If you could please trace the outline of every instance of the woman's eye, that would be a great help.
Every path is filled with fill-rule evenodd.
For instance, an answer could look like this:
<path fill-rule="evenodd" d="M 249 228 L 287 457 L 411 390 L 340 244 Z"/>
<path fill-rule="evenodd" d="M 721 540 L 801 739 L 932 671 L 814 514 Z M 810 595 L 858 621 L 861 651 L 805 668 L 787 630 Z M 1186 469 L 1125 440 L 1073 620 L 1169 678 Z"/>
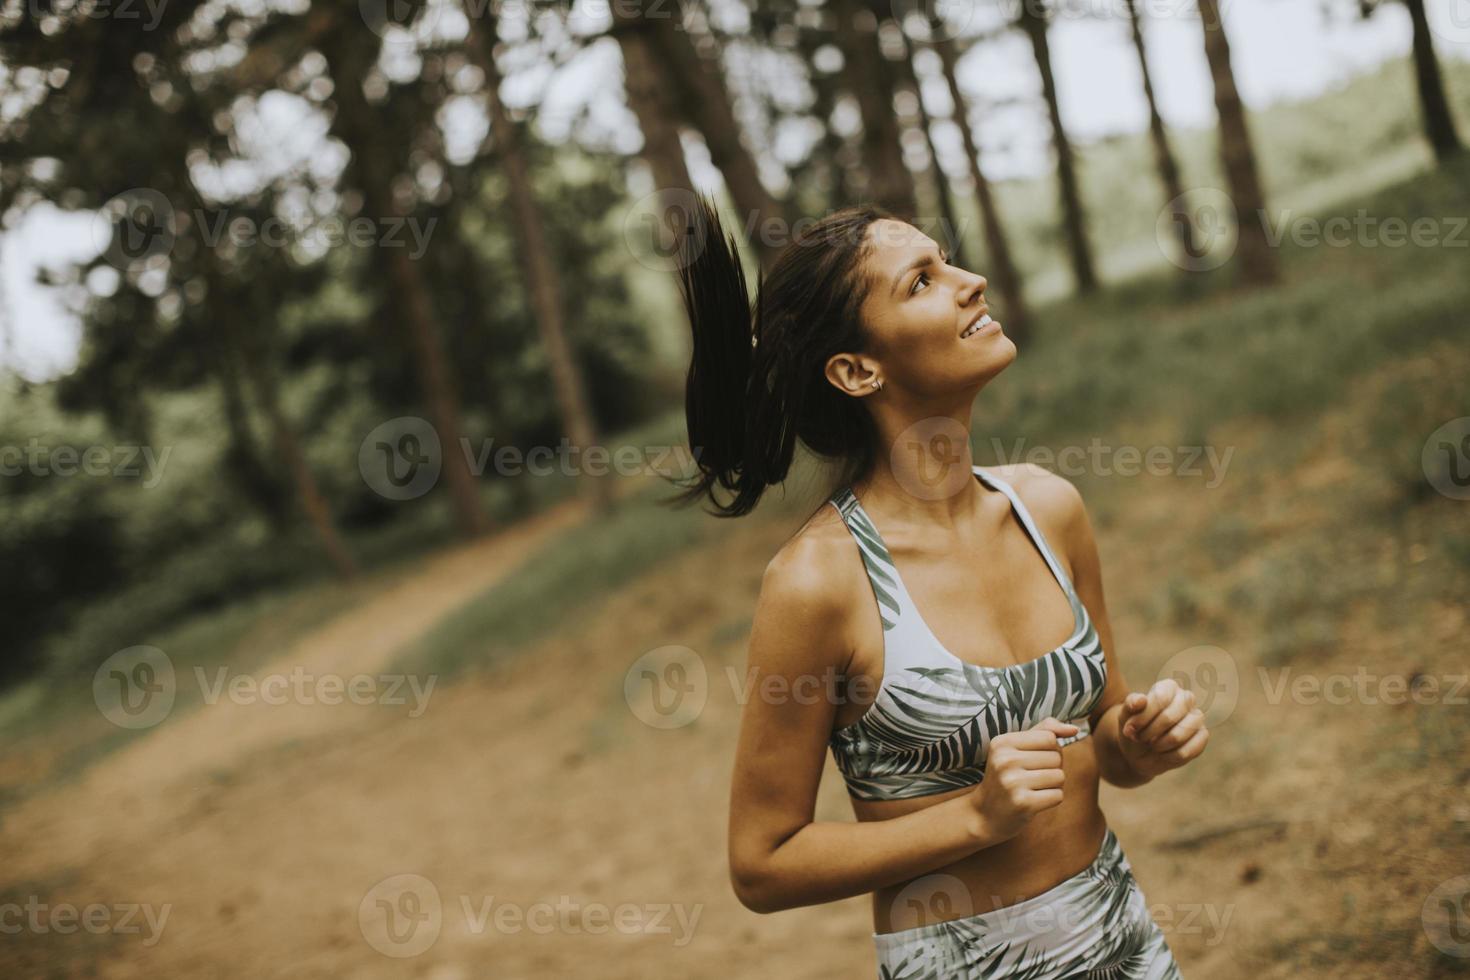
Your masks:
<path fill-rule="evenodd" d="M 915 282 L 913 287 L 911 287 L 911 295 L 917 291 L 920 282 L 928 282 L 928 277 L 926 273 L 920 273 Z"/>

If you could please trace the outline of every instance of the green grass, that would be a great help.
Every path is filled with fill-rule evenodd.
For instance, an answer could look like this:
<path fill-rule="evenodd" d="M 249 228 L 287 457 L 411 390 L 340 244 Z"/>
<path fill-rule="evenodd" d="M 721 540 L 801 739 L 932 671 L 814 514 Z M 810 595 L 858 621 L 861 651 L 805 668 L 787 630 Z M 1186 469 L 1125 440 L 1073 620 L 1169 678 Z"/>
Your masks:
<path fill-rule="evenodd" d="M 1276 289 L 1236 289 L 1225 275 L 1202 276 L 1183 300 L 1174 274 L 1150 276 L 1108 291 L 1095 300 L 1070 299 L 1045 308 L 1037 341 L 980 400 L 975 436 L 976 457 L 991 462 L 993 438 L 1008 447 L 1016 439 L 1057 449 L 1098 438 L 1113 445 L 1218 443 L 1220 453 L 1244 435 L 1227 476 L 1243 503 L 1217 515 L 1202 538 L 1202 570 L 1242 568 L 1225 611 L 1247 611 L 1263 622 L 1261 658 L 1269 664 L 1324 654 L 1339 640 L 1337 622 L 1352 603 L 1381 592 L 1378 552 L 1400 537 L 1425 542 L 1430 557 L 1397 587 L 1416 602 L 1444 596 L 1465 583 L 1470 531 L 1466 508 L 1435 493 L 1422 472 L 1420 453 L 1428 434 L 1450 419 L 1470 415 L 1470 354 L 1464 343 L 1470 299 L 1470 248 L 1301 248 L 1281 248 L 1285 283 Z M 1265 498 L 1247 496 L 1325 452 L 1345 455 L 1353 477 L 1316 493 L 1331 493 L 1330 526 L 1274 540 L 1258 527 Z M 1325 212 L 1405 217 L 1470 215 L 1470 159 Z M 1227 618 L 1206 607 L 1181 568 L 1159 586 L 1149 619 L 1178 626 L 1217 625 Z M 1076 479 L 1094 508 L 1108 512 L 1145 476 L 1131 480 L 1087 473 Z"/>
<path fill-rule="evenodd" d="M 661 483 L 615 504 L 612 510 L 550 540 L 505 579 L 446 618 L 399 657 L 400 668 L 449 676 L 468 668 L 489 666 L 533 641 L 574 624 L 597 607 L 599 600 L 685 549 L 698 546 L 714 534 L 726 531 L 696 507 L 673 509 L 659 501 L 672 491 Z"/>
<path fill-rule="evenodd" d="M 1280 103 L 1250 116 L 1250 125 L 1270 208 L 1318 210 L 1370 194 L 1382 186 L 1399 183 L 1432 166 L 1432 154 L 1422 135 L 1411 63 L 1406 59 L 1387 63 L 1337 89 L 1305 101 Z M 1117 282 L 1166 264 L 1155 236 L 1155 221 L 1166 202 L 1157 178 L 1147 134 L 1139 132 L 1077 146 L 1079 177 L 1099 272 L 1105 280 Z M 1073 286 L 1061 231 L 1054 176 L 997 183 L 996 196 L 1031 298 L 1038 303 L 1063 298 Z M 1184 188 L 1226 187 L 1219 165 L 1215 129 L 1170 129 L 1170 139 L 1181 167 Z M 1443 64 L 1447 91 L 1458 116 L 1470 130 L 1470 62 L 1445 60 Z M 985 268 L 983 231 L 973 199 L 963 196 L 956 202 L 962 221 L 967 222 L 966 251 L 971 268 Z"/>
<path fill-rule="evenodd" d="M 1110 427 L 1162 416 L 1178 420 L 1177 435 L 1206 432 L 1218 421 L 1246 416 L 1274 420 L 1313 412 L 1348 399 L 1352 379 L 1439 341 L 1463 337 L 1470 299 L 1469 248 L 1311 249 L 1287 246 L 1280 250 L 1288 279 L 1285 288 L 1257 291 L 1231 289 L 1228 275 L 1203 276 L 1198 297 L 1180 300 L 1179 273 L 1155 275 L 1108 291 L 1094 299 L 1073 298 L 1042 308 L 1038 342 L 983 397 L 987 427 L 1007 440 L 1025 434 L 1030 440 L 1071 437 L 1095 428 L 1101 419 Z M 1359 206 L 1381 216 L 1470 215 L 1470 164 L 1463 163 L 1444 172 L 1420 177 L 1341 210 L 1351 215 Z"/>

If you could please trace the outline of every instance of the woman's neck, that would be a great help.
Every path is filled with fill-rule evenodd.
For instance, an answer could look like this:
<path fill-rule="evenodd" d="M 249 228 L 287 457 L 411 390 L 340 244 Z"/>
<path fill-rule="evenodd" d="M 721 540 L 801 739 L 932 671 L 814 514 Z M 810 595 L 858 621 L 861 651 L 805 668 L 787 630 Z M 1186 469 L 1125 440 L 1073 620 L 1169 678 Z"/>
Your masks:
<path fill-rule="evenodd" d="M 977 505 L 987 492 L 974 477 L 967 412 L 963 421 L 951 415 L 933 415 L 905 425 L 895 431 L 879 431 L 879 448 L 869 472 L 853 484 L 853 492 L 863 500 L 865 509 L 890 514 L 895 520 L 951 527 L 976 512 Z"/>

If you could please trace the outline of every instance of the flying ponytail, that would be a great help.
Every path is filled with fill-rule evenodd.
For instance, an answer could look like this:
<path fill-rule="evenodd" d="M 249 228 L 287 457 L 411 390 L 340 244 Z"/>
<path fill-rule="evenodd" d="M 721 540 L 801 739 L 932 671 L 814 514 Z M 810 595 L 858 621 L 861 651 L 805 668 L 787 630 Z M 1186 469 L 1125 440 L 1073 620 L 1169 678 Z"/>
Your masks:
<path fill-rule="evenodd" d="M 679 286 L 692 331 L 692 355 L 686 383 L 685 408 L 689 442 L 698 470 L 675 499 L 682 504 L 707 495 L 722 518 L 749 514 L 767 488 L 784 480 L 791 467 L 798 438 L 820 455 L 842 459 L 849 465 L 843 479 L 849 480 L 872 464 L 873 452 L 872 420 L 859 401 L 835 389 L 823 376 L 826 361 L 836 352 L 862 350 L 863 340 L 859 310 L 868 287 L 861 266 L 870 248 L 864 236 L 869 223 L 891 215 L 876 207 L 847 208 L 826 217 L 801 233 L 777 256 L 768 275 L 761 278 L 752 304 L 735 237 L 724 230 L 712 200 L 703 194 L 694 196 L 677 252 Z M 713 494 L 716 484 L 734 495 L 724 504 Z"/>
<path fill-rule="evenodd" d="M 754 476 L 745 465 L 746 431 L 746 398 L 753 352 L 752 308 L 747 283 L 734 236 L 725 232 L 713 205 L 704 195 L 696 195 L 684 233 L 679 239 L 677 258 L 680 290 L 692 330 L 692 355 L 686 381 L 685 408 L 690 448 L 695 452 L 699 473 L 680 499 L 684 501 L 710 493 L 715 484 L 736 493 L 736 503 L 749 498 L 751 507 L 765 485 L 754 487 Z"/>

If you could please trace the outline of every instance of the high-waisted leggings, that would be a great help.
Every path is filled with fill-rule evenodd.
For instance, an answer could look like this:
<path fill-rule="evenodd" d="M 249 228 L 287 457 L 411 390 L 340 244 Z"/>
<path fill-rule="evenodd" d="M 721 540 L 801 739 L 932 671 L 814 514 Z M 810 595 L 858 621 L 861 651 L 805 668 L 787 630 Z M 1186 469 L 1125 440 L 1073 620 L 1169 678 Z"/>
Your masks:
<path fill-rule="evenodd" d="M 988 912 L 874 936 L 880 980 L 978 980 L 982 978 L 1024 978 L 1028 980 L 1180 980 L 1180 973 L 1160 929 L 1152 918 L 1116 836 L 1108 828 L 1095 860 L 1085 869 L 1038 896 Z"/>

